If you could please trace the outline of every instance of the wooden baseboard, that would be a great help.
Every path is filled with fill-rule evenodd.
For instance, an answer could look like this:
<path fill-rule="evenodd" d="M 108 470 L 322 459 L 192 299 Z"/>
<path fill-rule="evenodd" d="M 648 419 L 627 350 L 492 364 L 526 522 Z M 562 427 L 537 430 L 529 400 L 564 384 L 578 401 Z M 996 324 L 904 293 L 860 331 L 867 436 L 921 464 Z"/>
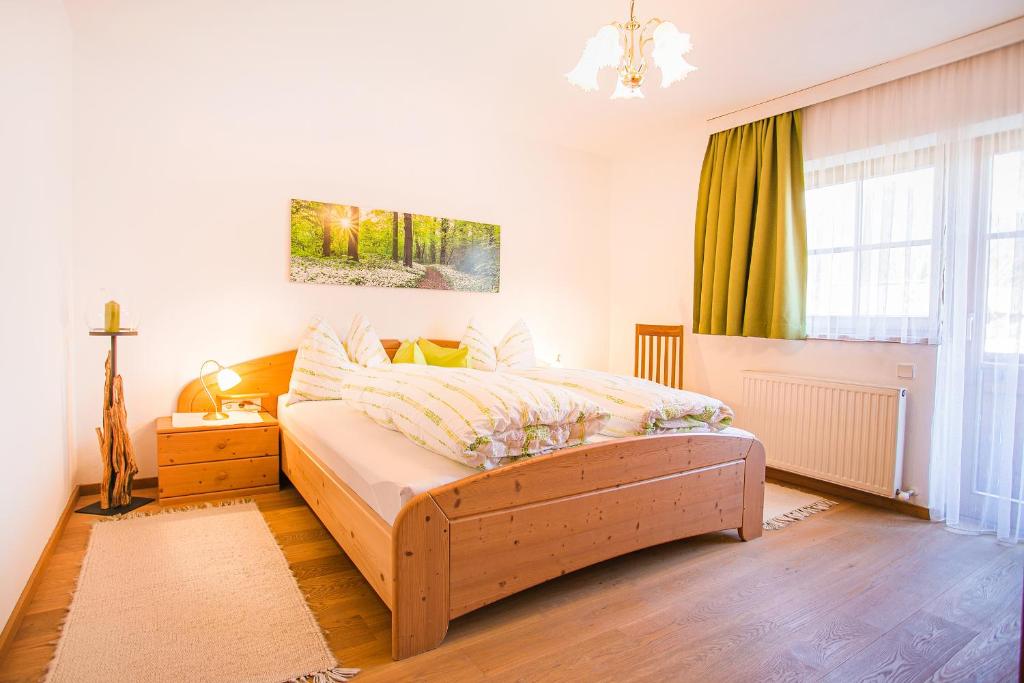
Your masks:
<path fill-rule="evenodd" d="M 133 489 L 157 488 L 158 483 L 158 477 L 136 478 L 133 483 Z M 93 483 L 91 484 L 83 484 L 79 486 L 80 496 L 95 495 L 100 493 L 100 483 Z"/>
<path fill-rule="evenodd" d="M 921 519 L 930 520 L 929 509 L 906 502 L 876 495 L 839 485 L 805 476 L 769 467 L 766 470 L 766 478 L 783 483 L 788 483 L 828 495 L 840 497 L 857 502 L 882 508 Z"/>
<path fill-rule="evenodd" d="M 26 608 L 33 598 L 43 569 L 49 560 L 78 501 L 81 494 L 81 486 L 75 485 L 72 490 L 67 503 L 33 570 L 0 635 L 0 662 L 6 655 L 7 651 L 13 640 L 23 619 Z"/>

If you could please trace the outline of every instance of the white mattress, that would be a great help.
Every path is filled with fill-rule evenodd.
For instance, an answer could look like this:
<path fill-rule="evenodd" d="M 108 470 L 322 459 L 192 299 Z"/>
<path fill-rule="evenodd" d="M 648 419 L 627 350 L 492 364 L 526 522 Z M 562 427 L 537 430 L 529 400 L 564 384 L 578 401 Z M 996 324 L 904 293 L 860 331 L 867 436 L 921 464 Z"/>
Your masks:
<path fill-rule="evenodd" d="M 288 406 L 286 395 L 279 398 L 278 418 L 282 426 L 312 451 L 389 524 L 393 523 L 403 505 L 419 493 L 476 474 L 477 470 L 420 447 L 398 432 L 381 427 L 360 411 L 339 400 L 301 402 Z M 724 436 L 753 436 L 748 432 L 734 428 L 729 428 L 717 433 Z M 612 440 L 607 437 L 592 437 L 588 443 Z"/>
<path fill-rule="evenodd" d="M 299 402 L 288 407 L 286 395 L 279 398 L 278 418 L 281 424 L 330 468 L 389 524 L 393 523 L 403 505 L 417 494 L 438 486 L 475 474 L 477 470 L 422 448 L 400 433 L 379 426 L 363 413 L 340 400 Z"/>

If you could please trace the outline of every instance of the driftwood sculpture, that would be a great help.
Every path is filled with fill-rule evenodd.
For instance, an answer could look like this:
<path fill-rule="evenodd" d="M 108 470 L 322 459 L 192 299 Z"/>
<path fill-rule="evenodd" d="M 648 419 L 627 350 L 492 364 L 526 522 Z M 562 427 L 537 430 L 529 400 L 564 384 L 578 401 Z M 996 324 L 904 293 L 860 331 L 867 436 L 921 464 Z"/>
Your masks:
<path fill-rule="evenodd" d="M 109 352 L 105 367 L 106 378 L 104 390 L 103 423 L 102 429 L 97 429 L 102 465 L 102 479 L 100 485 L 100 507 L 105 510 L 114 507 L 122 507 L 131 503 L 133 480 L 138 471 L 133 448 L 127 426 L 127 419 L 123 391 L 123 381 L 120 375 L 114 376 Z"/>

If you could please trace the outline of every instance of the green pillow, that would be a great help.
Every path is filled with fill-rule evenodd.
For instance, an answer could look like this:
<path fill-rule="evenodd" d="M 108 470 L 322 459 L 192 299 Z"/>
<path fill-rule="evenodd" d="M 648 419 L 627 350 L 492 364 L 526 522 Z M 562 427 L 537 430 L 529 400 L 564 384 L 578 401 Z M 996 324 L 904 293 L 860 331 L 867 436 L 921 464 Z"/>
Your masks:
<path fill-rule="evenodd" d="M 417 342 L 417 346 L 421 349 L 428 365 L 453 368 L 462 368 L 469 367 L 469 348 L 460 344 L 460 348 L 453 349 L 440 346 L 426 339 L 420 338 Z"/>
<path fill-rule="evenodd" d="M 423 352 L 415 342 L 407 340 L 402 342 L 399 348 L 393 357 L 392 362 L 398 364 L 419 364 L 423 365 L 428 364 Z"/>

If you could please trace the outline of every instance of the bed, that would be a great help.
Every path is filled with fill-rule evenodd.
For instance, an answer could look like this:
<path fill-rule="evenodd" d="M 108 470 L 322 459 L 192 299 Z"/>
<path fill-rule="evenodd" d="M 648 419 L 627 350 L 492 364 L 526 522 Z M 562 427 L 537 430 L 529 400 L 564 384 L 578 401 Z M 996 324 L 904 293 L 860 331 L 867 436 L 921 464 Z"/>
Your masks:
<path fill-rule="evenodd" d="M 317 411 L 282 409 L 275 405 L 265 406 L 282 420 L 282 470 L 392 612 L 392 654 L 398 660 L 438 647 L 444 637 L 450 620 L 549 579 L 641 548 L 714 531 L 736 529 L 744 542 L 761 536 L 765 462 L 764 447 L 751 434 L 732 429 L 719 433 L 672 434 L 604 440 L 531 458 L 483 473 L 430 453 L 341 406 L 328 418 L 304 419 L 298 415 Z M 231 366 L 243 377 L 237 391 L 281 396 L 287 392 L 295 350 Z M 179 394 L 178 411 L 207 411 L 209 401 L 196 379 Z M 406 456 L 418 464 L 400 477 L 389 474 Z M 382 340 L 389 356 L 398 349 L 398 340 Z M 359 447 L 343 448 L 346 441 L 386 455 L 362 453 Z M 432 340 L 443 346 L 458 347 L 458 341 Z"/>

